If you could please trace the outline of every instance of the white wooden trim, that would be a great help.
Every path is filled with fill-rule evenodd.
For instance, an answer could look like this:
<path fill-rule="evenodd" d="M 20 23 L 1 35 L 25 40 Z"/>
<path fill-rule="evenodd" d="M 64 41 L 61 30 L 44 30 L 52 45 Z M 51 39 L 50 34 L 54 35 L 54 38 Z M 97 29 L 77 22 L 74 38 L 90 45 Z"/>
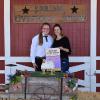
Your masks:
<path fill-rule="evenodd" d="M 0 60 L 5 60 L 5 57 L 1 56 L 0 55 Z"/>
<path fill-rule="evenodd" d="M 100 56 L 96 56 L 96 60 L 100 60 Z"/>
<path fill-rule="evenodd" d="M 100 74 L 100 70 L 96 70 L 95 73 L 96 74 Z"/>
<path fill-rule="evenodd" d="M 1 85 L 6 85 L 4 84 L 0 84 Z"/>
<path fill-rule="evenodd" d="M 83 64 L 79 65 L 75 65 L 77 66 L 72 67 L 68 70 L 70 70 L 70 72 L 75 72 L 83 70 L 87 70 L 88 68 L 89 67 L 85 65 L 87 64 Z M 84 67 L 83 68 L 83 66 L 84 66 Z"/>
<path fill-rule="evenodd" d="M 88 56 L 76 56 L 74 57 L 69 57 L 69 61 L 72 62 L 90 62 L 90 57 Z"/>
<path fill-rule="evenodd" d="M 8 58 L 10 57 L 10 0 L 4 0 L 4 36 L 5 50 L 5 56 L 6 58 L 5 63 L 7 59 Z"/>
<path fill-rule="evenodd" d="M 9 61 L 10 59 L 10 63 L 11 61 L 16 62 L 31 62 L 31 61 L 30 57 L 24 57 L 20 56 L 22 57 L 10 57 Z"/>
<path fill-rule="evenodd" d="M 86 81 L 82 80 L 79 79 L 78 82 L 79 85 L 86 86 L 84 87 L 89 89 L 87 90 L 90 90 L 90 86 L 89 83 L 88 85 Z"/>
<path fill-rule="evenodd" d="M 5 64 L 8 63 L 9 63 L 10 55 L 10 0 L 4 0 L 4 36 L 5 50 Z M 6 79 L 6 74 L 5 77 L 5 84 L 7 80 Z M 6 73 L 6 72 L 5 71 L 5 73 Z"/>
<path fill-rule="evenodd" d="M 5 72 L 5 70 L 0 70 L 0 74 L 4 74 Z"/>
<path fill-rule="evenodd" d="M 100 83 L 98 83 L 97 82 L 96 87 L 100 87 Z"/>
<path fill-rule="evenodd" d="M 87 88 L 78 88 L 78 90 L 83 91 L 83 92 L 88 91 L 89 93 L 89 89 Z"/>
<path fill-rule="evenodd" d="M 96 58 L 95 60 L 96 56 L 96 29 L 97 25 L 96 27 L 97 21 L 96 23 L 97 15 L 97 0 L 91 0 L 91 29 L 90 42 L 90 49 L 91 63 L 90 61 L 91 66 L 90 70 L 90 74 L 93 75 L 96 70 Z M 95 76 L 91 76 L 90 79 L 90 91 L 94 92 L 93 91 L 95 92 L 96 90 L 96 76 L 94 75 Z"/>
<path fill-rule="evenodd" d="M 70 62 L 90 62 L 90 57 L 85 56 L 81 57 L 83 56 L 74 57 L 76 56 L 72 57 L 69 57 Z M 14 56 L 16 57 L 10 57 L 9 61 L 10 60 L 11 61 L 12 59 L 13 62 L 17 62 L 15 61 L 20 62 L 31 62 L 31 61 L 30 57 L 25 57 L 24 56 L 22 57 L 23 56 L 19 57 Z"/>

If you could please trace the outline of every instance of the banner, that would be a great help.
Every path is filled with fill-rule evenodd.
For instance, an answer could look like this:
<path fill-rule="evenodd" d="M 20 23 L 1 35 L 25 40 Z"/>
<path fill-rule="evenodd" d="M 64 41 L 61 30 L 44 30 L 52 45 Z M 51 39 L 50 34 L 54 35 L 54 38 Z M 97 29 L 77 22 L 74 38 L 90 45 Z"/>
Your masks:
<path fill-rule="evenodd" d="M 19 23 L 42 23 L 46 22 L 51 23 L 59 23 L 74 22 L 85 22 L 87 19 L 87 8 L 85 4 L 71 5 L 73 4 L 25 4 L 21 5 L 15 5 L 14 8 L 14 22 Z"/>

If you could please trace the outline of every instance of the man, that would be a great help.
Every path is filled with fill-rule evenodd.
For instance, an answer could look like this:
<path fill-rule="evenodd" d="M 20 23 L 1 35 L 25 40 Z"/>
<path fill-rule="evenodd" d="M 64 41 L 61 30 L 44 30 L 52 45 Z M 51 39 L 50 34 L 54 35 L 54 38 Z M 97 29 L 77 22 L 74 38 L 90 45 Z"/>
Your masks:
<path fill-rule="evenodd" d="M 33 65 L 33 67 L 34 67 L 36 71 L 41 71 L 41 65 L 44 58 L 45 60 L 45 52 L 47 48 L 50 48 L 53 42 L 53 38 L 52 38 L 50 34 L 49 36 L 50 31 L 50 27 L 49 23 L 43 23 L 41 27 L 41 32 L 35 36 L 33 37 L 32 41 L 30 54 Z"/>

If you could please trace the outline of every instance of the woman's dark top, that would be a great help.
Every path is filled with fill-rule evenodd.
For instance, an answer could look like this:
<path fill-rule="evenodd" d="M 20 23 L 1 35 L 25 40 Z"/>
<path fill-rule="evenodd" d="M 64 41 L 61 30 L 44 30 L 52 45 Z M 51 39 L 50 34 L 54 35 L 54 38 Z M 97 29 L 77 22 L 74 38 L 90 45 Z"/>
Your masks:
<path fill-rule="evenodd" d="M 69 52 L 68 52 L 61 50 L 60 49 L 61 58 L 68 58 L 68 55 L 71 54 L 71 50 L 69 40 L 68 38 L 64 36 L 65 37 L 63 37 L 59 40 L 57 40 L 55 39 L 52 46 L 53 48 L 60 47 L 66 48 L 69 49 Z"/>

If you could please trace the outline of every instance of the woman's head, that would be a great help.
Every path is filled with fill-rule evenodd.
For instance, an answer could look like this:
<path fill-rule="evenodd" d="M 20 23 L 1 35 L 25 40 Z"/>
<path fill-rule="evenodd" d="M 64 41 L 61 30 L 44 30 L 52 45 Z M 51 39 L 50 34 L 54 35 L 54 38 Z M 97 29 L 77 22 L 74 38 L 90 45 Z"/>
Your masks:
<path fill-rule="evenodd" d="M 59 35 L 63 36 L 62 29 L 62 28 L 59 24 L 55 24 L 53 27 L 54 35 L 58 36 Z"/>
<path fill-rule="evenodd" d="M 41 30 L 44 35 L 48 35 L 50 31 L 50 24 L 48 23 L 43 23 L 41 27 Z"/>

